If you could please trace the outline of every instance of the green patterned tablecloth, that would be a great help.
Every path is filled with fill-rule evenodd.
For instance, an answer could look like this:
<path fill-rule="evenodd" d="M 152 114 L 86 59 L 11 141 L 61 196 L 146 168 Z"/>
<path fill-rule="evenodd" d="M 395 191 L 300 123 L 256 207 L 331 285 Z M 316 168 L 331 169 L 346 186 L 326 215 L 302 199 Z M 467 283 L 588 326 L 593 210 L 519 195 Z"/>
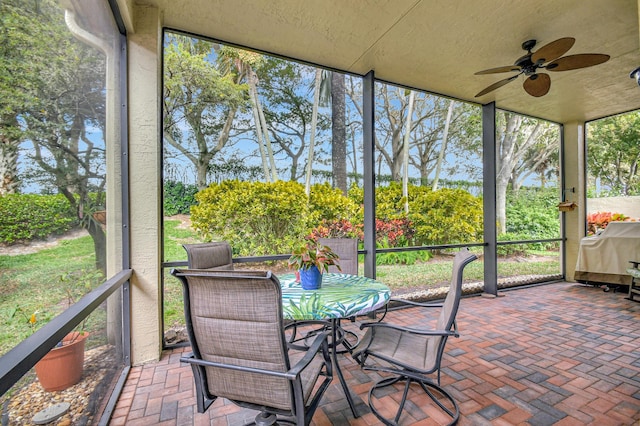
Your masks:
<path fill-rule="evenodd" d="M 278 275 L 282 287 L 283 308 L 283 315 L 285 319 L 300 320 L 313 320 L 337 318 L 345 318 L 365 314 L 385 305 L 390 297 L 391 290 L 381 282 L 361 276 L 335 273 L 323 273 L 321 289 L 315 290 L 304 290 L 299 283 L 295 282 L 295 274 Z"/>

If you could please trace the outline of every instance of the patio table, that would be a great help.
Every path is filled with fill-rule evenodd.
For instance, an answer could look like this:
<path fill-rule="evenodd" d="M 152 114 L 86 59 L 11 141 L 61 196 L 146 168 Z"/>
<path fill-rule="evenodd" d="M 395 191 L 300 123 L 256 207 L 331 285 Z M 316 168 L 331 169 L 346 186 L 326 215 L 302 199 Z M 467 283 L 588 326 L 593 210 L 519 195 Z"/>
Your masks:
<path fill-rule="evenodd" d="M 322 284 L 319 290 L 304 290 L 299 282 L 295 282 L 295 274 L 287 274 L 278 276 L 282 288 L 283 308 L 283 315 L 285 319 L 298 320 L 324 320 L 334 318 L 346 318 L 365 314 L 373 311 L 385 305 L 390 297 L 390 289 L 382 283 L 371 278 L 353 275 L 336 273 L 323 273 L 322 278 Z"/>
<path fill-rule="evenodd" d="M 316 290 L 304 290 L 293 274 L 278 275 L 282 291 L 283 309 L 283 317 L 290 320 L 303 321 L 315 321 L 327 323 L 331 328 L 333 343 L 331 353 L 333 364 L 354 417 L 359 417 L 354 406 L 353 399 L 342 373 L 338 362 L 336 349 L 340 327 L 339 320 L 369 313 L 385 305 L 389 300 L 391 293 L 390 289 L 382 283 L 371 278 L 353 275 L 336 273 L 323 273 L 322 278 L 322 283 L 320 288 Z"/>

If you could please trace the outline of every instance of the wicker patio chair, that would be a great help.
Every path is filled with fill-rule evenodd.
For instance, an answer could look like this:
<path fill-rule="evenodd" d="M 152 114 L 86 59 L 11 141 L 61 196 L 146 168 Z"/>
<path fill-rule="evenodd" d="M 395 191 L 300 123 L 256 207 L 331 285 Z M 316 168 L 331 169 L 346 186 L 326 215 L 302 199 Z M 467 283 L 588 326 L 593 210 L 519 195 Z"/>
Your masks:
<path fill-rule="evenodd" d="M 226 242 L 208 242 L 210 243 L 182 244 L 187 253 L 188 259 L 188 269 L 205 269 L 228 270 L 234 270 L 231 246 Z"/>
<path fill-rule="evenodd" d="M 453 274 L 449 291 L 442 304 L 429 304 L 406 301 L 400 301 L 410 305 L 429 308 L 436 307 L 441 308 L 435 329 L 424 327 L 408 328 L 386 322 L 374 322 L 361 325 L 361 329 L 367 330 L 357 347 L 353 349 L 352 355 L 363 369 L 387 373 L 371 387 L 368 402 L 373 413 L 386 425 L 398 425 L 411 385 L 415 384 L 419 385 L 418 390 L 423 390 L 451 419 L 451 424 L 455 424 L 460 416 L 457 404 L 451 395 L 440 386 L 440 368 L 446 342 L 449 336 L 459 337 L 455 320 L 461 296 L 463 271 L 466 265 L 476 259 L 475 255 L 464 249 L 456 254 L 453 265 Z M 374 403 L 377 398 L 375 392 L 399 382 L 404 382 L 405 389 L 397 411 L 393 420 L 384 417 Z M 437 372 L 436 382 L 428 376 Z M 371 363 L 367 362 L 373 358 L 376 362 Z"/>
<path fill-rule="evenodd" d="M 183 285 L 186 325 L 193 352 L 180 360 L 192 366 L 195 383 L 198 412 L 205 412 L 217 397 L 223 397 L 240 406 L 260 411 L 255 420 L 255 424 L 261 426 L 276 424 L 276 420 L 289 424 L 308 425 L 324 393 L 331 382 L 333 373 L 328 349 L 326 333 L 319 335 L 306 352 L 288 351 L 283 326 L 281 287 L 277 278 L 269 271 L 231 271 L 173 270 L 172 274 L 181 280 Z M 287 416 L 295 419 L 278 419 L 278 416 Z"/>

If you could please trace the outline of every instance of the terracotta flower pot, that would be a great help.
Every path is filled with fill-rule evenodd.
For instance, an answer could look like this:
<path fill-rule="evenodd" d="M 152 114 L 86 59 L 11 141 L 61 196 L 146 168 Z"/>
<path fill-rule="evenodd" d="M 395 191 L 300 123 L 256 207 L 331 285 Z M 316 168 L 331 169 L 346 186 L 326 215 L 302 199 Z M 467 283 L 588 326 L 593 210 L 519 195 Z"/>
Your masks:
<path fill-rule="evenodd" d="M 45 391 L 58 391 L 63 390 L 79 382 L 82 376 L 83 371 L 85 340 L 88 335 L 86 332 L 71 332 L 63 339 L 62 346 L 54 348 L 35 365 L 35 371 L 41 385 Z"/>

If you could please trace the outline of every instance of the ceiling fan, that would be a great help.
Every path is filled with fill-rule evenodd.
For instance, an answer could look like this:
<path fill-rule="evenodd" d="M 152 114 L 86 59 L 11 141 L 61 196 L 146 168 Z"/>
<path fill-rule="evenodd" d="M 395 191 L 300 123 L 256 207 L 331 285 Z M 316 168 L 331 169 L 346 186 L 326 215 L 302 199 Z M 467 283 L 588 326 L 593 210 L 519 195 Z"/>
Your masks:
<path fill-rule="evenodd" d="M 610 56 L 605 54 L 581 54 L 561 56 L 568 52 L 575 42 L 574 37 L 561 38 L 543 46 L 533 53 L 532 50 L 536 44 L 536 40 L 529 40 L 522 43 L 522 49 L 528 51 L 525 55 L 516 60 L 514 65 L 498 67 L 476 72 L 475 75 L 479 75 L 510 72 L 517 72 L 517 74 L 494 83 L 478 93 L 475 97 L 480 97 L 515 80 L 521 73 L 527 77 L 522 86 L 528 94 L 535 97 L 541 97 L 548 93 L 551 83 L 550 75 L 537 71 L 543 69 L 550 71 L 565 71 L 588 67 L 600 64 L 609 60 Z"/>

